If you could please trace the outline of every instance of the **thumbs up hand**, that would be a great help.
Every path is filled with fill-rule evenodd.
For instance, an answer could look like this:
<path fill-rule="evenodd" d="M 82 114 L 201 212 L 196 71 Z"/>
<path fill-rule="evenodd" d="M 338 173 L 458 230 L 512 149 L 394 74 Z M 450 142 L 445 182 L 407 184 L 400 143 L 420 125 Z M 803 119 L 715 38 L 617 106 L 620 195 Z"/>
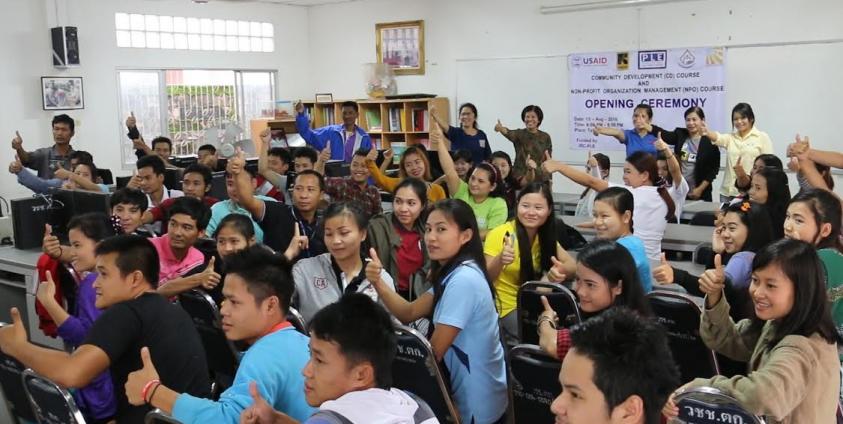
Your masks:
<path fill-rule="evenodd" d="M 514 248 L 514 237 L 507 233 L 503 240 L 503 248 L 499 256 L 502 265 L 506 266 L 514 262 L 515 255 Z"/>
<path fill-rule="evenodd" d="M 140 353 L 142 364 L 142 368 L 129 374 L 124 387 L 130 404 L 137 406 L 143 405 L 150 402 L 151 390 L 154 387 L 155 383 L 148 384 L 155 380 L 160 380 L 159 376 L 152 362 L 148 347 L 142 347 Z"/>
<path fill-rule="evenodd" d="M 502 132 L 504 128 L 504 127 L 501 122 L 500 119 L 497 119 L 497 122 L 494 128 L 495 131 L 498 132 Z"/>
<path fill-rule="evenodd" d="M 528 169 L 535 170 L 539 167 L 538 166 L 536 162 L 532 159 L 530 154 L 527 154 L 526 158 L 525 163 Z"/>
<path fill-rule="evenodd" d="M 737 175 L 746 175 L 745 169 L 743 168 L 742 163 L 742 157 L 740 156 L 739 155 L 737 161 L 733 167 L 733 169 Z"/>
<path fill-rule="evenodd" d="M 561 169 L 562 163 L 558 161 L 552 159 L 550 152 L 547 150 L 545 150 L 544 155 L 544 161 L 542 164 L 542 168 L 543 172 L 549 175 L 554 172 L 558 172 Z"/>
<path fill-rule="evenodd" d="M 0 330 L 0 350 L 11 356 L 17 356 L 18 349 L 27 343 L 27 334 L 21 318 L 19 310 L 14 306 L 10 311 L 12 321 L 12 325 L 3 326 Z"/>
<path fill-rule="evenodd" d="M 556 312 L 552 309 L 545 295 L 540 297 L 543 306 L 543 310 L 541 313 L 539 318 L 546 317 L 552 320 L 554 323 L 558 324 L 558 316 Z"/>
<path fill-rule="evenodd" d="M 326 145 L 322 150 L 319 155 L 318 159 L 322 161 L 324 163 L 330 160 L 332 152 L 331 151 L 331 146 L 330 144 L 326 144 Z"/>
<path fill-rule="evenodd" d="M 23 142 L 22 138 L 19 133 L 19 131 L 15 131 L 15 136 L 12 140 L 12 148 L 16 150 L 18 150 L 22 149 L 22 142 Z"/>
<path fill-rule="evenodd" d="M 379 258 L 375 249 L 370 247 L 370 257 L 366 265 L 365 272 L 367 280 L 374 286 L 377 290 L 383 283 L 381 276 L 383 269 L 383 265 Z"/>
<path fill-rule="evenodd" d="M 669 147 L 667 143 L 663 140 L 661 136 L 661 132 L 659 132 L 656 139 L 653 144 L 657 151 L 664 151 L 669 149 Z"/>
<path fill-rule="evenodd" d="M 130 116 L 126 119 L 125 123 L 126 127 L 130 129 L 136 127 L 136 119 L 133 113 L 134 112 L 130 112 Z"/>
<path fill-rule="evenodd" d="M 212 290 L 220 283 L 221 279 L 221 275 L 215 271 L 215 263 L 216 257 L 212 256 L 203 272 L 199 274 L 199 278 L 200 284 L 205 290 Z"/>
<path fill-rule="evenodd" d="M 62 255 L 62 248 L 59 241 L 58 237 L 53 235 L 51 226 L 49 224 L 45 224 L 45 232 L 44 236 L 42 240 L 42 250 L 49 256 L 54 259 L 59 259 Z"/>
<path fill-rule="evenodd" d="M 63 168 L 62 164 L 58 161 L 56 164 L 57 169 L 54 172 L 54 176 L 57 178 L 64 180 L 68 180 L 72 177 L 72 172 Z"/>
<path fill-rule="evenodd" d="M 39 285 L 37 289 L 36 297 L 42 304 L 46 304 L 50 302 L 55 302 L 56 287 L 54 282 L 50 271 L 46 271 L 46 281 L 42 281 Z"/>
<path fill-rule="evenodd" d="M 289 245 L 284 254 L 287 259 L 292 262 L 300 255 L 301 251 L 308 248 L 309 243 L 309 239 L 306 235 L 302 235 L 298 224 L 296 223 L 294 226 L 294 233 Z"/>
<path fill-rule="evenodd" d="M 652 275 L 654 280 L 657 284 L 662 285 L 672 284 L 674 281 L 674 272 L 672 267 L 667 260 L 665 253 L 661 254 L 660 264 L 652 270 Z"/>
<path fill-rule="evenodd" d="M 564 282 L 567 278 L 564 265 L 554 256 L 550 257 L 552 265 L 547 274 L 548 280 L 552 282 L 557 282 L 559 283 Z"/>
<path fill-rule="evenodd" d="M 9 164 L 9 172 L 16 175 L 16 174 L 20 173 L 23 169 L 23 165 L 20 161 L 19 157 L 16 153 L 15 158 L 15 160 Z"/>
<path fill-rule="evenodd" d="M 722 295 L 726 280 L 724 269 L 722 263 L 722 258 L 720 254 L 716 254 L 714 260 L 715 267 L 704 272 L 699 279 L 699 288 L 706 296 L 706 304 L 709 308 L 714 306 L 719 302 Z"/>

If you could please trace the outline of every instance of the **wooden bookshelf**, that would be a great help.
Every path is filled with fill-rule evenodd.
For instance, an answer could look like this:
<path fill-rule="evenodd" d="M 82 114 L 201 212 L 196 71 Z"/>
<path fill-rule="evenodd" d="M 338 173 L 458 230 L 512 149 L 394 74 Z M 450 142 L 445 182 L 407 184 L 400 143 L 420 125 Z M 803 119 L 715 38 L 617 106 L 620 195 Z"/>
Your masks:
<path fill-rule="evenodd" d="M 428 112 L 431 106 L 435 106 L 439 121 L 449 125 L 449 100 L 443 96 L 425 99 L 367 100 L 355 100 L 359 106 L 358 125 L 366 131 L 379 149 L 389 149 L 392 143 L 403 143 L 407 146 L 421 143 L 429 147 L 429 135 L 430 125 L 434 124 Z M 345 100 L 338 100 L 331 103 L 316 103 L 312 101 L 303 101 L 305 112 L 310 118 L 311 128 L 315 128 L 342 123 L 342 104 Z M 280 120 L 262 120 L 253 123 L 252 132 L 259 127 L 258 132 L 267 125 L 273 128 L 284 128 L 287 133 L 296 132 L 291 118 Z"/>

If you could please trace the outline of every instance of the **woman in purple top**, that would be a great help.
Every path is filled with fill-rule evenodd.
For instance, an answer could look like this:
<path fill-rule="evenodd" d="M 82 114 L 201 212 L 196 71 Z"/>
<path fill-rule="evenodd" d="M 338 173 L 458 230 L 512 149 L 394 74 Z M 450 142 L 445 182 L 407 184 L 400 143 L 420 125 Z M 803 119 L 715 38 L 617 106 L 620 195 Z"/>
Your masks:
<path fill-rule="evenodd" d="M 98 275 L 93 271 L 96 265 L 95 248 L 100 240 L 115 235 L 115 230 L 111 220 L 104 213 L 88 213 L 74 217 L 68 225 L 72 259 L 71 265 L 76 274 L 82 276 L 79 282 L 74 314 L 70 315 L 55 299 L 56 286 L 48 270 L 47 281 L 40 283 L 37 292 L 37 298 L 43 305 L 58 327 L 58 334 L 70 349 L 76 348 L 84 341 L 93 323 L 102 312 L 95 307 L 96 292 L 92 286 Z M 74 392 L 74 399 L 88 422 L 93 423 L 106 423 L 114 417 L 116 410 L 114 390 L 109 372 L 106 371 L 99 375 L 88 385 Z"/>
<path fill-rule="evenodd" d="M 625 129 L 595 126 L 592 131 L 595 136 L 603 135 L 615 137 L 620 143 L 625 144 L 627 157 L 638 151 L 644 151 L 656 156 L 657 152 L 654 143 L 657 137 L 653 133 L 653 127 L 651 123 L 653 116 L 653 110 L 649 105 L 643 104 L 638 104 L 633 111 L 633 129 Z"/>

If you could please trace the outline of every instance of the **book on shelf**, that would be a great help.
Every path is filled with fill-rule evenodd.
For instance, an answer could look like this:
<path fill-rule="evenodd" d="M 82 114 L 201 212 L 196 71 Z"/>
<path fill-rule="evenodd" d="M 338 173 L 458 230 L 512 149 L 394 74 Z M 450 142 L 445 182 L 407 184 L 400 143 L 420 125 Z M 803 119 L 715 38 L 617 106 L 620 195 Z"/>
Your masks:
<path fill-rule="evenodd" d="M 393 165 L 399 165 L 402 156 L 407 147 L 406 142 L 393 142 L 389 144 L 393 154 Z"/>
<path fill-rule="evenodd" d="M 368 127 L 368 131 L 382 131 L 383 129 L 380 113 L 378 110 L 367 109 L 365 113 L 366 122 Z"/>
<path fill-rule="evenodd" d="M 334 114 L 333 105 L 329 105 L 325 106 L 322 106 L 322 112 L 324 117 L 325 125 L 334 125 L 335 123 L 335 119 Z"/>
<path fill-rule="evenodd" d="M 389 108 L 389 132 L 401 132 L 403 127 L 403 116 L 401 108 Z"/>
<path fill-rule="evenodd" d="M 425 109 L 420 108 L 412 109 L 412 122 L 411 120 L 412 131 L 417 132 L 428 132 L 428 126 L 429 112 Z"/>

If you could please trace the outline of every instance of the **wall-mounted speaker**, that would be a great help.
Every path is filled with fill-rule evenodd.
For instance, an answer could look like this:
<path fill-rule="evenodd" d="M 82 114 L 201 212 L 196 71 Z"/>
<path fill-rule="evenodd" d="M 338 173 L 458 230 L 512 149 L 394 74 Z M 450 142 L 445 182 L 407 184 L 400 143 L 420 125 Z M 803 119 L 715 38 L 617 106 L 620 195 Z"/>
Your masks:
<path fill-rule="evenodd" d="M 52 50 L 53 64 L 57 67 L 61 67 L 76 66 L 80 65 L 79 52 L 79 47 L 76 27 L 64 26 L 66 27 L 57 27 L 51 28 Z"/>

